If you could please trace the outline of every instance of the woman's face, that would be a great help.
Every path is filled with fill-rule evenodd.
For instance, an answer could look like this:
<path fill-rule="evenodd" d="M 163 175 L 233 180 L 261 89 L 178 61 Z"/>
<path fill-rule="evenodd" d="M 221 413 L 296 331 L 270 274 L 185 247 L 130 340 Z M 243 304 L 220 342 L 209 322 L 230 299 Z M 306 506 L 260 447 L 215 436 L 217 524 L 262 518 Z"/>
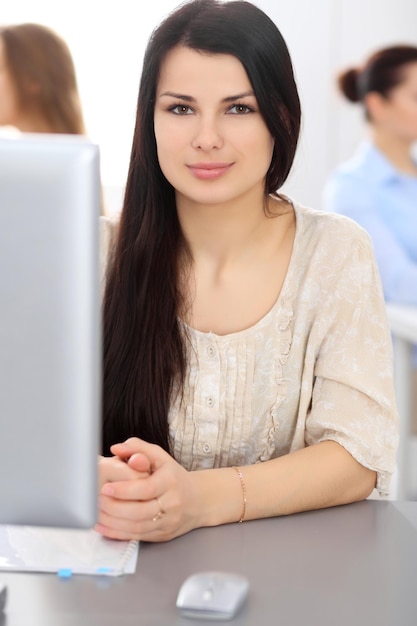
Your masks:
<path fill-rule="evenodd" d="M 0 35 L 0 126 L 12 125 L 16 124 L 18 109 L 19 107 L 16 89 L 7 67 L 5 48 L 4 43 Z"/>
<path fill-rule="evenodd" d="M 379 119 L 386 129 L 392 134 L 407 142 L 412 142 L 417 140 L 417 62 L 413 62 L 404 67 L 404 80 L 390 92 L 386 98 L 381 99 L 381 105 Z"/>
<path fill-rule="evenodd" d="M 233 201 L 255 191 L 263 196 L 265 177 L 270 165 L 274 146 L 273 140 L 259 110 L 252 86 L 241 62 L 232 55 L 201 53 L 186 47 L 178 46 L 170 51 L 162 65 L 157 91 L 154 118 L 154 124 L 159 163 L 164 175 L 177 191 L 177 201 L 185 199 L 198 204 L 217 204 Z"/>

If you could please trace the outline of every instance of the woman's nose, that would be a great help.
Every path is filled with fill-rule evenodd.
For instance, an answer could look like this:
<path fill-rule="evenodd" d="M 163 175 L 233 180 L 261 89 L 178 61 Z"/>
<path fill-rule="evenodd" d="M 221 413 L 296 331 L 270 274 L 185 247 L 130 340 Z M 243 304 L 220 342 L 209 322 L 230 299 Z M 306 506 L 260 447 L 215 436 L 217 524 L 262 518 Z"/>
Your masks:
<path fill-rule="evenodd" d="M 223 144 L 223 139 L 221 131 L 220 133 L 219 123 L 212 119 L 201 119 L 197 123 L 192 143 L 193 147 L 204 151 L 208 151 L 221 148 Z"/>

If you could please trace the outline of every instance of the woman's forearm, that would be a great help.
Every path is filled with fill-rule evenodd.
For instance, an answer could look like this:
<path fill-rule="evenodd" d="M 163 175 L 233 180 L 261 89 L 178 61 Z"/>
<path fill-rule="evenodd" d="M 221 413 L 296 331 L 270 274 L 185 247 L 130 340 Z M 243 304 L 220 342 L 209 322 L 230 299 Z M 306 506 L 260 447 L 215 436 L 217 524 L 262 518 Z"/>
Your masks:
<path fill-rule="evenodd" d="M 333 441 L 326 441 L 269 461 L 253 465 L 241 467 L 245 489 L 245 520 L 282 515 L 343 504 L 364 499 L 372 492 L 376 481 L 376 473 L 359 464 L 343 447 Z M 211 526 L 240 520 L 243 510 L 243 488 L 238 474 L 232 467 L 192 472 L 193 476 L 197 522 L 197 526 Z"/>

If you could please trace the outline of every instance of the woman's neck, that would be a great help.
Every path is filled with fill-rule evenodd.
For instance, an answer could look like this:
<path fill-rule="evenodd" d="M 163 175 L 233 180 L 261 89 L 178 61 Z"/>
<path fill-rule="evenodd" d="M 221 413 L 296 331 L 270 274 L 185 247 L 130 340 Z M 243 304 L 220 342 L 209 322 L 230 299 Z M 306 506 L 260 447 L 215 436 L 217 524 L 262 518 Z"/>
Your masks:
<path fill-rule="evenodd" d="M 186 199 L 179 199 L 177 207 L 180 224 L 194 261 L 200 258 L 211 259 L 211 262 L 219 266 L 224 266 L 236 262 L 259 246 L 263 246 L 270 230 L 270 216 L 288 211 L 287 203 L 277 201 L 271 198 L 258 198 L 246 197 L 239 200 L 225 204 L 207 205 L 195 204 Z"/>
<path fill-rule="evenodd" d="M 384 155 L 392 164 L 396 169 L 402 173 L 413 176 L 417 176 L 417 166 L 412 157 L 411 149 L 412 145 L 410 141 L 402 139 L 387 132 L 385 130 L 372 127 L 370 130 L 370 135 L 373 143 Z"/>

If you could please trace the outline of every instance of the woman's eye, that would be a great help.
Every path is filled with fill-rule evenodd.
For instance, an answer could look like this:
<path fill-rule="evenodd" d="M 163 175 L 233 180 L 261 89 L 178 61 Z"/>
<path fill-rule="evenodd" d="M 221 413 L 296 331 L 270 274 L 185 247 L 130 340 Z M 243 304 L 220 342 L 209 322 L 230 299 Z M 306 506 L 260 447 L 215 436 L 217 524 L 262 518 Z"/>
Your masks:
<path fill-rule="evenodd" d="M 181 104 L 173 106 L 169 110 L 172 112 L 177 115 L 188 115 L 192 113 L 192 109 L 186 105 Z"/>
<path fill-rule="evenodd" d="M 234 114 L 244 114 L 253 112 L 253 109 L 252 109 L 248 106 L 244 104 L 236 104 L 231 107 L 230 106 L 229 112 L 230 112 Z"/>

